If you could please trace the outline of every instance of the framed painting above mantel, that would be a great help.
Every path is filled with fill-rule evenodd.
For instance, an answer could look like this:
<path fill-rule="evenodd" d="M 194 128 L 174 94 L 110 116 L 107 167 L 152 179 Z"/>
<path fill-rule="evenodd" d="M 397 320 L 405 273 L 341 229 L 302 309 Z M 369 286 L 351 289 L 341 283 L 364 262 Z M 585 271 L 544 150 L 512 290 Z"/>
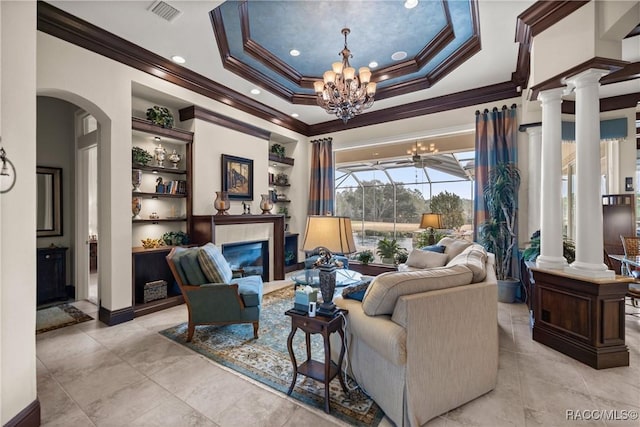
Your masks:
<path fill-rule="evenodd" d="M 230 200 L 253 200 L 253 160 L 224 154 L 222 156 L 222 190 L 227 192 Z"/>

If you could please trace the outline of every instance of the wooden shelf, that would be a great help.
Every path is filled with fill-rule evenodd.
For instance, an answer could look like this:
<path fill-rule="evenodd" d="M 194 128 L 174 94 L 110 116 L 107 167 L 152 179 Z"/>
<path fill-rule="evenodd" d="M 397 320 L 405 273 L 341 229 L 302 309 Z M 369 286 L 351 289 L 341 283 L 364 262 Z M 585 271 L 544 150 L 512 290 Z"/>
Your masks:
<path fill-rule="evenodd" d="M 136 192 L 132 192 L 132 196 L 134 197 L 153 198 L 185 198 L 188 196 L 185 194 L 180 194 L 158 193 Z"/>
<path fill-rule="evenodd" d="M 169 218 L 149 219 L 132 219 L 133 224 L 134 223 L 143 223 L 147 222 L 151 223 L 170 222 L 180 222 L 187 221 L 187 220 L 186 216 L 185 218 Z"/>
<path fill-rule="evenodd" d="M 289 203 L 292 201 L 287 199 L 285 200 L 278 200 L 272 201 L 275 203 Z"/>
<path fill-rule="evenodd" d="M 285 157 L 281 157 L 272 153 L 269 153 L 269 160 L 270 162 L 274 162 L 285 165 L 292 166 L 294 165 L 294 160 L 293 158 Z"/>
<path fill-rule="evenodd" d="M 183 169 L 164 168 L 156 166 L 133 164 L 131 169 L 140 169 L 140 170 L 159 174 L 170 173 L 168 174 L 184 175 L 188 172 Z"/>
<path fill-rule="evenodd" d="M 289 187 L 292 185 L 290 184 L 282 184 L 272 183 L 268 185 L 271 187 Z"/>
<path fill-rule="evenodd" d="M 188 131 L 176 128 L 164 128 L 158 125 L 152 123 L 146 119 L 136 117 L 132 117 L 132 129 L 156 135 L 158 136 L 170 138 L 189 143 L 193 141 L 193 132 Z"/>

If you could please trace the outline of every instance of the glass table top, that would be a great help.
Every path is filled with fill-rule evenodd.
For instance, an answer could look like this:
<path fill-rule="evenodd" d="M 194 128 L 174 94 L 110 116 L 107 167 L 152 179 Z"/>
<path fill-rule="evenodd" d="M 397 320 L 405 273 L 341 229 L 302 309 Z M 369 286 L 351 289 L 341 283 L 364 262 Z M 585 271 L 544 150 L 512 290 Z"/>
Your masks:
<path fill-rule="evenodd" d="M 340 268 L 336 270 L 336 287 L 343 287 L 360 283 L 362 280 L 362 275 L 358 272 L 351 270 Z M 292 279 L 296 285 L 306 285 L 318 287 L 319 285 L 319 269 L 306 269 L 292 276 Z"/>

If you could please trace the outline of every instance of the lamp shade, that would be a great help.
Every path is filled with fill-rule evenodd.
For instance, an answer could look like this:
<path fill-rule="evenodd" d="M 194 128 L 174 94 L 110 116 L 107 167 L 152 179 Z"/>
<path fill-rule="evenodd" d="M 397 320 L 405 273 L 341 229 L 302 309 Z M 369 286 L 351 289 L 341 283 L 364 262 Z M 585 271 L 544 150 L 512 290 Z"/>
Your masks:
<path fill-rule="evenodd" d="M 419 228 L 424 229 L 429 228 L 442 229 L 442 215 L 434 213 L 423 213 L 422 216 L 420 226 Z"/>
<path fill-rule="evenodd" d="M 355 252 L 356 248 L 352 232 L 351 221 L 349 217 L 331 216 L 317 216 L 308 216 L 303 246 L 303 250 L 312 250 L 319 247 L 323 247 L 333 253 L 337 253 L 346 254 Z"/>

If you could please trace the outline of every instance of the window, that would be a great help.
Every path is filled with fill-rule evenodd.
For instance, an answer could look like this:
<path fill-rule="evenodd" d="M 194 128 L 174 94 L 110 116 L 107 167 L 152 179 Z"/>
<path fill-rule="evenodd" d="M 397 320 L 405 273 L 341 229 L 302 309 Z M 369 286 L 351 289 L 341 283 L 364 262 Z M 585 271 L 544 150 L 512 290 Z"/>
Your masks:
<path fill-rule="evenodd" d="M 398 240 L 400 246 L 410 251 L 413 247 L 413 240 L 420 231 L 419 226 L 422 213 L 431 212 L 431 201 L 450 197 L 460 205 L 462 220 L 454 222 L 456 228 L 464 227 L 472 230 L 473 208 L 473 150 L 454 153 L 428 155 L 418 161 L 408 160 L 401 160 L 354 163 L 336 166 L 335 190 L 336 198 L 336 215 L 351 216 L 355 243 L 359 251 L 370 248 L 375 254 L 377 242 L 384 237 Z"/>

